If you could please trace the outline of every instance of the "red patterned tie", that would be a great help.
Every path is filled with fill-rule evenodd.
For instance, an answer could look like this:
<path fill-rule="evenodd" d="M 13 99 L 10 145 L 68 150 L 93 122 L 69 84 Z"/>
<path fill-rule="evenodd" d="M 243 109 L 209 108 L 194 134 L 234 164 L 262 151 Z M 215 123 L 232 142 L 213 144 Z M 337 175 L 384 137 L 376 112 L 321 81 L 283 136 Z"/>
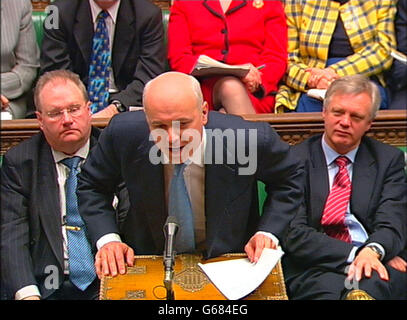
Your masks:
<path fill-rule="evenodd" d="M 334 179 L 333 185 L 327 199 L 321 221 L 323 227 L 326 234 L 334 238 L 351 243 L 351 238 L 347 227 L 345 224 L 345 213 L 350 199 L 351 191 L 351 184 L 347 169 L 346 167 L 349 162 L 348 158 L 341 156 L 334 161 L 339 166 L 339 170 Z"/>

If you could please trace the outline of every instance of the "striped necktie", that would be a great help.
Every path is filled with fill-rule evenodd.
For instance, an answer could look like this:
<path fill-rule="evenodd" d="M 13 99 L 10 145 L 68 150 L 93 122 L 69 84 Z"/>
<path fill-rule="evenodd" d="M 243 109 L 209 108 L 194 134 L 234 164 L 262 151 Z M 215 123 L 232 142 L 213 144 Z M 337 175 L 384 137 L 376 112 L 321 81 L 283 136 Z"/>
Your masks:
<path fill-rule="evenodd" d="M 347 168 L 349 161 L 349 159 L 344 156 L 339 156 L 335 161 L 339 169 L 334 179 L 333 185 L 326 202 L 321 221 L 321 223 L 326 234 L 334 238 L 350 243 L 351 239 L 348 228 L 345 224 L 345 214 L 349 203 L 351 192 L 351 184 Z"/>

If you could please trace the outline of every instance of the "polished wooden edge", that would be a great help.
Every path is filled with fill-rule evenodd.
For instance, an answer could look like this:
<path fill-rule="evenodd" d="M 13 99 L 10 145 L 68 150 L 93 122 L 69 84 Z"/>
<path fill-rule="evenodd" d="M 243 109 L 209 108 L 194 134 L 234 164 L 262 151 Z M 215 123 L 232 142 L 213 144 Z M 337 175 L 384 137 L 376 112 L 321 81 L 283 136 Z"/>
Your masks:
<path fill-rule="evenodd" d="M 276 131 L 284 141 L 292 145 L 299 143 L 314 134 L 324 132 L 324 125 L 321 111 L 315 113 L 302 113 L 270 114 L 242 115 L 243 118 L 250 121 L 263 122 L 269 123 Z M 367 135 L 386 143 L 396 146 L 407 146 L 407 110 L 380 110 L 377 115 Z M 38 121 L 35 119 L 20 119 L 16 120 L 2 120 L 0 133 L 1 141 L 1 149 L 0 154 L 4 154 L 8 149 L 36 133 L 40 130 Z M 109 119 L 105 118 L 92 119 L 92 125 L 101 129 L 107 126 Z"/>
<path fill-rule="evenodd" d="M 276 265 L 273 269 L 273 274 L 278 276 L 278 282 L 281 287 L 281 295 L 277 296 L 273 296 L 273 300 L 289 300 L 286 289 L 283 270 L 281 260 L 279 260 Z M 109 288 L 106 286 L 109 279 L 113 278 L 109 276 L 103 276 L 100 283 L 99 294 L 99 300 L 107 300 L 107 295 L 106 293 Z M 225 257 L 226 258 L 235 258 L 233 257 L 242 258 L 247 257 L 247 253 L 227 253 L 215 258 L 209 259 L 206 261 L 210 262 L 219 258 Z M 133 260 L 140 259 L 161 259 L 164 257 L 161 255 L 136 255 Z M 202 261 L 205 262 L 205 260 Z"/>

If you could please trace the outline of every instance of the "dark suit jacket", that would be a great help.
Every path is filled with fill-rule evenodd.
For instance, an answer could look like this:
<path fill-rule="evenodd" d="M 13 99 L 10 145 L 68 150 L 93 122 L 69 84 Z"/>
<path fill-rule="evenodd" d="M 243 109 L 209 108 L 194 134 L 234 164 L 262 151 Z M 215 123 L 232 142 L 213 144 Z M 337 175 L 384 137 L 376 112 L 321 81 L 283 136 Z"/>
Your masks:
<path fill-rule="evenodd" d="M 397 4 L 397 14 L 395 20 L 395 27 L 397 43 L 397 50 L 407 55 L 407 31 L 406 33 L 407 25 L 407 0 L 399 0 Z M 390 77 L 388 80 L 389 87 L 391 91 L 396 91 L 407 90 L 407 66 L 401 62 L 393 59 L 393 64 L 390 70 Z"/>
<path fill-rule="evenodd" d="M 110 95 L 110 100 L 118 99 L 126 106 L 142 106 L 142 93 L 144 86 L 148 81 L 164 71 L 166 51 L 164 45 L 164 34 L 162 21 L 161 10 L 148 0 L 122 0 L 119 7 L 112 51 L 112 65 L 114 72 L 115 83 L 120 92 Z M 88 83 L 88 74 L 94 30 L 89 2 L 81 0 L 58 0 L 53 3 L 58 9 L 58 29 L 48 29 L 44 23 L 44 37 L 42 45 L 40 64 L 41 68 L 39 72 L 43 73 L 47 71 L 61 69 L 68 69 L 78 74 L 87 87 Z M 56 10 L 50 13 L 55 14 Z"/>
<path fill-rule="evenodd" d="M 257 123 L 244 121 L 239 117 L 210 112 L 206 129 L 230 129 L 236 138 L 236 131 L 243 128 L 245 145 L 238 150 L 227 145 L 219 133 L 208 139 L 207 145 L 219 143 L 224 157 L 229 153 L 236 156 L 238 151 L 249 153 L 248 139 L 249 129 L 253 129 L 258 140 L 250 142 L 258 154 L 252 158 L 258 166 L 252 175 L 239 175 L 238 169 L 246 166 L 241 164 L 215 164 L 213 155 L 208 155 L 214 164 L 205 164 L 206 257 L 212 257 L 228 252 L 243 252 L 246 243 L 256 230 L 270 232 L 281 239 L 284 235 L 289 222 L 297 210 L 302 197 L 299 182 L 303 172 L 292 155 L 289 147 L 267 123 Z M 123 240 L 134 249 L 136 254 L 163 254 L 164 244 L 163 226 L 168 215 L 165 205 L 163 164 L 152 164 L 149 159 L 149 153 L 154 144 L 149 138 L 149 132 L 144 113 L 140 111 L 116 115 L 104 130 L 98 144 L 84 165 L 78 180 L 78 199 L 80 212 L 87 224 L 90 237 L 94 243 L 105 234 L 119 232 L 113 221 L 113 212 L 111 206 L 111 194 L 115 184 L 123 178 L 128 189 L 130 201 L 130 209 L 124 225 Z M 270 195 L 266 201 L 263 215 L 259 217 L 257 187 L 257 180 L 263 181 Z"/>
<path fill-rule="evenodd" d="M 45 288 L 44 279 L 51 274 L 47 266 L 55 266 L 58 270 L 59 285 L 64 279 L 64 267 L 60 204 L 56 169 L 51 149 L 43 134 L 39 133 L 31 138 L 22 142 L 17 146 L 9 150 L 4 157 L 1 172 L 1 231 L 0 235 L 1 269 L 1 288 L 6 291 L 7 298 L 12 299 L 18 290 L 29 285 L 37 285 L 43 298 L 45 298 L 54 292 L 54 289 L 49 290 Z M 91 147 L 95 144 L 101 130 L 93 128 L 91 138 Z"/>
<path fill-rule="evenodd" d="M 364 137 L 358 149 L 353 167 L 352 190 L 350 205 L 350 210 L 363 225 L 369 236 L 366 243 L 376 242 L 382 245 L 386 252 L 384 263 L 400 253 L 405 244 L 406 238 L 407 186 L 404 171 L 404 155 L 399 149 L 382 143 L 368 137 Z M 286 243 L 287 255 L 283 258 L 285 275 L 287 279 L 312 267 L 318 267 L 337 270 L 344 270 L 346 262 L 353 245 L 330 237 L 324 234 L 320 222 L 327 196 L 329 192 L 327 167 L 321 144 L 321 135 L 317 135 L 294 147 L 294 152 L 304 161 L 306 181 L 304 187 L 305 199 L 302 210 L 291 223 Z"/>

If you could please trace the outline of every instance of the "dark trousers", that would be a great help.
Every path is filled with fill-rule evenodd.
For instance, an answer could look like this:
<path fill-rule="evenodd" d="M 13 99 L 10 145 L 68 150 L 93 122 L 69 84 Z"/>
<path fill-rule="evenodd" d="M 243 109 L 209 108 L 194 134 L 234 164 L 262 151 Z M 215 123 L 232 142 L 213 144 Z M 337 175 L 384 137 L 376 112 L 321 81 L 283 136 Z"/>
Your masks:
<path fill-rule="evenodd" d="M 374 298 L 378 300 L 403 300 L 407 299 L 407 273 L 400 272 L 386 265 L 390 280 L 386 281 L 380 279 L 376 271 L 373 270 L 371 278 L 364 278 L 358 283 L 353 283 L 346 280 L 346 275 L 337 271 L 323 268 L 311 268 L 300 275 L 294 277 L 287 281 L 288 293 L 289 298 L 295 300 L 337 300 L 344 299 L 349 292 L 353 289 L 360 289 L 365 291 Z"/>
<path fill-rule="evenodd" d="M 64 280 L 59 289 L 58 289 L 45 300 L 98 300 L 99 296 L 99 292 L 100 282 L 98 278 L 93 281 L 86 290 L 82 291 L 75 286 L 69 279 L 69 276 L 64 276 Z"/>

